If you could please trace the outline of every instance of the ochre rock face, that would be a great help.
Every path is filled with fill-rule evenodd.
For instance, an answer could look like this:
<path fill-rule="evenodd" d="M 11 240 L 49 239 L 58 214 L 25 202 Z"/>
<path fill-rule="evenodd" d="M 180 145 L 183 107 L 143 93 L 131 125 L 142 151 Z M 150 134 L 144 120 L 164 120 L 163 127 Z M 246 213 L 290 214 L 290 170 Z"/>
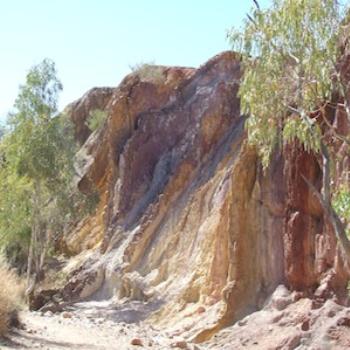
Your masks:
<path fill-rule="evenodd" d="M 113 93 L 114 89 L 105 87 L 103 88 L 94 88 L 90 90 L 80 99 L 72 103 L 67 107 L 67 111 L 70 115 L 75 127 L 74 131 L 76 140 L 81 144 L 85 142 L 91 133 L 86 123 L 90 113 L 96 110 L 105 110 L 108 103 Z"/>
<path fill-rule="evenodd" d="M 336 246 L 336 241 L 319 204 L 306 185 L 302 175 L 309 179 L 317 188 L 321 187 L 322 174 L 315 156 L 306 152 L 295 143 L 277 151 L 267 172 L 263 173 L 254 149 L 247 145 L 237 93 L 240 75 L 240 64 L 234 53 L 226 52 L 215 57 L 198 69 L 156 67 L 154 76 L 134 73 L 125 78 L 119 87 L 107 93 L 101 89 L 101 100 L 97 89 L 89 93 L 97 100 L 108 103 L 102 108 L 109 114 L 105 126 L 89 136 L 83 131 L 78 131 L 78 141 L 85 142 L 80 152 L 81 160 L 79 187 L 85 194 L 97 187 L 101 199 L 95 215 L 87 218 L 65 239 L 68 249 L 75 254 L 83 254 L 87 248 L 92 248 L 90 271 L 99 271 L 97 282 L 90 288 L 98 298 L 141 300 L 149 304 L 147 320 L 170 327 L 199 341 L 207 339 L 219 329 L 262 307 L 268 297 L 280 283 L 289 288 L 309 295 L 316 293 L 318 297 L 343 296 L 348 276 Z M 90 109 L 101 108 L 103 104 L 94 105 L 87 95 L 72 106 L 72 117 L 76 124 L 76 130 L 83 130 L 82 125 L 85 116 L 78 116 L 83 105 Z"/>

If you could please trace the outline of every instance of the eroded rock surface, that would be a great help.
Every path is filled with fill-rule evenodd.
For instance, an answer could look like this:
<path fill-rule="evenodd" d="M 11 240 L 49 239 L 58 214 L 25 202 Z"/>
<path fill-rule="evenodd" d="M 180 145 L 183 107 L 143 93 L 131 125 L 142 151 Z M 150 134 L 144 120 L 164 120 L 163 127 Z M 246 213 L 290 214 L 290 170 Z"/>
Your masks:
<path fill-rule="evenodd" d="M 139 301 L 147 306 L 141 318 L 191 340 L 205 341 L 223 328 L 266 306 L 266 302 L 278 285 L 283 284 L 289 289 L 321 303 L 332 297 L 339 303 L 346 303 L 346 284 L 349 277 L 332 232 L 316 199 L 306 185 L 303 176 L 320 188 L 322 176 L 316 157 L 294 144 L 277 151 L 267 174 L 263 173 L 255 151 L 247 146 L 237 93 L 240 74 L 240 64 L 234 53 L 226 52 L 215 57 L 198 69 L 157 67 L 155 76 L 132 73 L 115 90 L 94 90 L 71 106 L 78 140 L 85 143 L 80 151 L 79 188 L 86 194 L 98 188 L 101 199 L 95 214 L 81 222 L 65 239 L 65 244 L 78 263 L 74 281 L 77 298 L 112 299 L 116 302 Z M 83 127 L 87 112 L 97 108 L 104 109 L 109 115 L 103 127 L 90 135 Z M 293 331 L 289 342 L 299 344 L 301 337 Z M 281 295 L 277 310 L 290 304 Z M 81 258 L 87 249 L 91 249 L 89 264 Z M 85 287 L 87 277 L 94 273 L 95 278 Z"/>
<path fill-rule="evenodd" d="M 350 327 L 348 326 L 350 319 L 350 309 L 340 305 L 329 299 L 324 304 L 318 305 L 312 300 L 308 298 L 300 298 L 296 292 L 292 293 L 286 291 L 282 298 L 280 294 L 280 288 L 272 296 L 268 303 L 261 311 L 253 313 L 242 319 L 233 326 L 227 328 L 221 331 L 208 342 L 203 344 L 204 348 L 216 350 L 247 349 L 257 349 L 272 350 L 279 349 L 290 350 L 297 349 L 301 350 L 332 349 L 337 350 L 348 349 L 350 346 Z M 285 303 L 280 303 L 283 298 Z"/>

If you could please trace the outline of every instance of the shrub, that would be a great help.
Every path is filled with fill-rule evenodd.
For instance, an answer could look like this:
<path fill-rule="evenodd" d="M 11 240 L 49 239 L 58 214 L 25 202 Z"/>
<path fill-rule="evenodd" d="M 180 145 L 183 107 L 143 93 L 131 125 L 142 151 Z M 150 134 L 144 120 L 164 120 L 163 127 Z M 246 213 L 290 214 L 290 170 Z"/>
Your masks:
<path fill-rule="evenodd" d="M 107 117 L 107 113 L 106 112 L 99 109 L 94 109 L 96 110 L 91 111 L 87 119 L 86 124 L 91 131 L 94 131 L 98 129 L 102 126 L 105 121 Z"/>
<path fill-rule="evenodd" d="M 0 259 L 0 278 L 1 282 L 0 295 L 0 336 L 3 336 L 16 321 L 17 323 L 17 313 L 21 306 L 23 300 L 24 292 L 24 281 L 21 280 L 13 269 L 10 269 L 3 259 Z"/>
<path fill-rule="evenodd" d="M 155 65 L 152 61 L 151 63 L 139 63 L 130 67 L 131 71 L 139 76 L 140 80 L 143 81 L 149 81 L 157 83 L 159 83 L 163 82 L 165 77 L 164 76 L 163 71 L 164 69 L 160 66 Z"/>
<path fill-rule="evenodd" d="M 348 187 L 344 185 L 341 186 L 335 191 L 332 200 L 332 204 L 336 212 L 343 221 L 346 229 L 347 237 L 350 238 L 349 222 L 350 214 L 350 191 Z"/>

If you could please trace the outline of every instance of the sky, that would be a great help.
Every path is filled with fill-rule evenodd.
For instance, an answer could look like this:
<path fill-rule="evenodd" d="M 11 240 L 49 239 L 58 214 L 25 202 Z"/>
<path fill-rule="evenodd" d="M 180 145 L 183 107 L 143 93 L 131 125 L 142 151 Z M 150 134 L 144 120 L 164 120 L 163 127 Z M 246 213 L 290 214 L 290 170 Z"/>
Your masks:
<path fill-rule="evenodd" d="M 4 120 L 18 93 L 18 86 L 24 83 L 26 75 L 31 66 L 40 62 L 46 57 L 52 59 L 56 64 L 58 75 L 64 86 L 59 103 L 61 109 L 67 104 L 80 97 L 89 89 L 96 86 L 117 86 L 123 77 L 130 72 L 130 67 L 136 64 L 153 62 L 159 64 L 197 67 L 219 52 L 230 49 L 226 36 L 226 31 L 233 26 L 239 26 L 253 4 L 253 0 L 73 0 L 13 0 L 0 2 L 0 121 Z M 270 0 L 259 0 L 261 6 L 267 6 Z"/>

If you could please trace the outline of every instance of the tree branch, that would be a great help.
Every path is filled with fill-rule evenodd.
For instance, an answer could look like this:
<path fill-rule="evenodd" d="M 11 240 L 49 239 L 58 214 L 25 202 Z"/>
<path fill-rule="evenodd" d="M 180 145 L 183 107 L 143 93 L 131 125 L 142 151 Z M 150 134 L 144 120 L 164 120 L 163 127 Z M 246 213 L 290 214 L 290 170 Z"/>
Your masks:
<path fill-rule="evenodd" d="M 260 6 L 257 0 L 253 0 L 253 1 L 255 5 L 259 11 L 261 10 Z"/>
<path fill-rule="evenodd" d="M 323 177 L 323 193 L 324 201 L 330 205 L 331 205 L 330 184 L 331 183 L 330 178 L 331 180 L 330 173 L 330 157 L 328 149 L 324 143 L 325 142 L 321 141 L 320 149 L 321 149 L 323 164 L 322 163 Z"/>
<path fill-rule="evenodd" d="M 345 143 L 350 146 L 350 140 L 341 135 L 336 131 L 334 127 L 327 119 L 324 115 L 323 113 L 322 116 L 322 117 L 327 126 L 330 128 L 336 138 L 341 141 Z"/>
<path fill-rule="evenodd" d="M 336 79 L 339 85 L 340 92 L 344 100 L 344 109 L 345 109 L 348 122 L 350 123 L 350 107 L 347 100 L 347 93 L 348 87 L 347 85 L 346 87 L 341 78 L 338 65 L 334 60 L 331 60 L 333 67 L 336 73 L 335 72 Z"/>
<path fill-rule="evenodd" d="M 300 111 L 297 109 L 289 105 L 284 104 L 285 108 L 286 108 L 291 112 L 301 116 L 301 111 Z"/>
<path fill-rule="evenodd" d="M 253 25 L 254 24 L 257 28 L 257 24 L 255 20 L 248 14 L 246 14 L 248 19 L 249 19 L 250 23 L 251 21 Z"/>
<path fill-rule="evenodd" d="M 297 109 L 289 105 L 284 104 L 285 108 L 287 108 L 289 111 L 298 115 L 302 118 L 310 129 L 312 132 L 312 128 L 315 122 L 313 119 L 312 119 L 302 110 Z"/>

